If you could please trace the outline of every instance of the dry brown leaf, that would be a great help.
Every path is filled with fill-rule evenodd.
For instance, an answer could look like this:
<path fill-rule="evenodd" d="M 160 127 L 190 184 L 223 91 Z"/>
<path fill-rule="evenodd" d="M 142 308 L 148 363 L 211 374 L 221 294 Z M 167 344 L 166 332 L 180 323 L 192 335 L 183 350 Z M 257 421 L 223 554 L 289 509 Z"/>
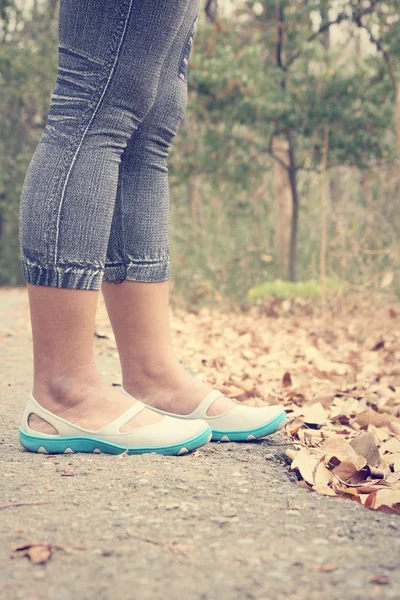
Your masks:
<path fill-rule="evenodd" d="M 301 450 L 297 452 L 295 457 L 291 465 L 290 470 L 298 470 L 300 474 L 305 481 L 311 485 L 313 485 L 314 481 L 314 472 L 316 469 L 319 461 L 311 456 L 306 450 L 301 449 Z"/>
<path fill-rule="evenodd" d="M 400 419 L 397 418 L 388 413 L 379 413 L 372 409 L 368 409 L 360 413 L 355 417 L 355 421 L 363 428 L 367 428 L 369 425 L 373 425 L 377 427 L 385 426 L 395 433 L 400 429 Z"/>
<path fill-rule="evenodd" d="M 302 413 L 304 417 L 304 422 L 310 425 L 315 425 L 319 426 L 324 425 L 327 421 L 327 414 L 324 408 L 321 403 L 314 403 L 303 408 Z"/>
<path fill-rule="evenodd" d="M 347 441 L 337 436 L 332 436 L 326 440 L 323 444 L 320 449 L 325 455 L 325 459 L 326 463 L 329 463 L 333 457 L 337 458 L 340 462 L 348 459 L 353 460 L 358 456 L 354 449 L 350 445 Z"/>
<path fill-rule="evenodd" d="M 315 470 L 314 477 L 314 485 L 320 484 L 329 485 L 333 478 L 332 472 L 326 467 L 322 458 L 317 466 Z"/>
<path fill-rule="evenodd" d="M 302 488 L 300 489 L 305 489 L 309 491 L 313 491 L 313 487 L 306 482 L 307 481 L 301 480 L 300 480 L 297 485 L 297 487 Z"/>
<path fill-rule="evenodd" d="M 374 510 L 377 510 L 391 514 L 396 514 L 400 515 L 400 490 L 380 489 L 371 493 L 367 498 L 365 506 Z"/>
<path fill-rule="evenodd" d="M 304 423 L 304 418 L 302 417 L 298 417 L 293 420 L 288 422 L 285 427 L 287 434 L 291 436 L 295 436 L 296 434 L 303 425 Z"/>
<path fill-rule="evenodd" d="M 286 388 L 292 386 L 292 381 L 291 377 L 290 372 L 285 372 L 285 373 L 282 380 L 282 384 L 284 388 Z"/>
<path fill-rule="evenodd" d="M 37 542 L 33 542 L 33 543 L 21 545 L 17 545 L 13 546 L 11 558 L 22 557 L 27 556 L 33 564 L 42 564 L 47 562 L 50 558 L 53 552 L 54 548 L 50 545 Z"/>
<path fill-rule="evenodd" d="M 361 500 L 357 491 L 357 489 L 343 486 L 335 485 L 334 488 L 336 491 L 340 493 L 350 497 L 350 499 L 351 499 L 360 503 L 361 503 Z"/>
<path fill-rule="evenodd" d="M 369 432 L 362 432 L 352 439 L 350 442 L 351 447 L 355 450 L 357 454 L 362 456 L 366 458 L 368 465 L 372 467 L 376 467 L 380 464 L 381 460 L 380 454 L 378 449 L 376 445 L 375 439 L 373 434 Z"/>
<path fill-rule="evenodd" d="M 321 482 L 318 482 L 313 485 L 313 490 L 327 496 L 336 496 L 335 492 L 330 486 L 326 484 Z"/>
<path fill-rule="evenodd" d="M 335 394 L 328 394 L 330 395 L 316 396 L 310 400 L 309 404 L 313 404 L 318 403 L 320 404 L 326 409 L 330 408 L 335 398 Z"/>
<path fill-rule="evenodd" d="M 337 466 L 333 469 L 333 473 L 342 481 L 346 482 L 352 478 L 355 474 L 359 472 L 360 468 L 356 466 L 353 462 L 349 461 L 343 461 Z M 362 458 L 364 457 L 359 457 Z"/>
<path fill-rule="evenodd" d="M 400 439 L 394 436 L 393 436 L 385 442 L 380 445 L 380 452 L 383 453 L 389 452 L 394 454 L 399 453 L 400 453 Z"/>

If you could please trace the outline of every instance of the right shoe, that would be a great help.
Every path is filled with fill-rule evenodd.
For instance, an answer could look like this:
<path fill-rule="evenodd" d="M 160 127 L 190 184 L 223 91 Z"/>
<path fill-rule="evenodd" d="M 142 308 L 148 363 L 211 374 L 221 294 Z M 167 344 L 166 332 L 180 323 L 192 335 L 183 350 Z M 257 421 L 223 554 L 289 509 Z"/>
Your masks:
<path fill-rule="evenodd" d="M 164 411 L 147 404 L 150 409 L 162 415 L 181 419 L 187 421 L 200 419 L 206 422 L 212 429 L 212 441 L 229 442 L 243 442 L 255 440 L 272 434 L 283 428 L 287 417 L 286 413 L 280 405 L 276 405 L 261 407 L 249 407 L 236 401 L 234 406 L 220 415 L 210 416 L 206 412 L 217 398 L 224 397 L 223 392 L 213 388 L 204 398 L 192 413 L 182 415 Z M 122 392 L 133 398 L 123 387 Z"/>
<path fill-rule="evenodd" d="M 120 431 L 121 427 L 147 407 L 139 400 L 113 422 L 96 431 L 84 429 L 61 418 L 41 406 L 30 393 L 19 431 L 20 442 L 25 449 L 31 452 L 50 454 L 66 454 L 79 452 L 92 453 L 120 454 L 126 451 L 131 454 L 155 453 L 165 455 L 180 455 L 185 454 L 206 444 L 211 440 L 212 433 L 210 428 L 204 420 L 185 421 L 166 416 L 156 423 L 125 432 Z M 28 422 L 31 414 L 36 415 L 49 423 L 57 430 L 58 434 L 48 434 L 39 432 L 30 428 Z"/>

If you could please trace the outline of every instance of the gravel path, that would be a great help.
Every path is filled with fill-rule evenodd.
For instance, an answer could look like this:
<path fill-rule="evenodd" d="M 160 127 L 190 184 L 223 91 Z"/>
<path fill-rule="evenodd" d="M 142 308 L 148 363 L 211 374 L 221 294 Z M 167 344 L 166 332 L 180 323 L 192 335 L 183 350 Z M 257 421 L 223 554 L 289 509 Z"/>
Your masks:
<path fill-rule="evenodd" d="M 353 502 L 311 494 L 296 487 L 294 474 L 288 473 L 282 447 L 271 444 L 284 442 L 279 435 L 265 441 L 245 444 L 213 444 L 190 455 L 181 457 L 81 455 L 51 456 L 28 454 L 21 449 L 17 440 L 17 428 L 31 382 L 32 373 L 27 298 L 25 290 L 3 290 L 1 294 L 0 318 L 2 378 L 0 382 L 0 445 L 1 467 L 0 504 L 0 598 L 6 600 L 111 600 L 128 599 L 243 600 L 247 599 L 270 600 L 400 598 L 400 521 L 397 517 L 367 510 Z M 52 544 L 54 552 L 47 564 L 34 565 L 25 557 L 10 558 L 12 546 L 36 542 Z M 96 358 L 101 372 L 110 373 L 110 360 L 117 369 L 116 357 L 101 353 Z M 30 504 L 19 506 L 5 506 L 23 501 Z M 110 384 L 116 378 L 109 375 Z"/>

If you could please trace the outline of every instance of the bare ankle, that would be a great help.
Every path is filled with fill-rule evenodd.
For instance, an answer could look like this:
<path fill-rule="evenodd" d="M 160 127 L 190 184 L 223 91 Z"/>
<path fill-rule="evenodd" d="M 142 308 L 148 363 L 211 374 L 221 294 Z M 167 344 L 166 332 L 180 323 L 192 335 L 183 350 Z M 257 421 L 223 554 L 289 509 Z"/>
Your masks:
<path fill-rule="evenodd" d="M 152 357 L 151 359 L 147 360 L 142 357 L 127 361 L 122 361 L 121 365 L 122 369 L 123 385 L 133 384 L 138 381 L 149 380 L 170 380 L 171 376 L 181 374 L 184 368 L 176 357 L 172 354 L 162 358 Z"/>
<path fill-rule="evenodd" d="M 49 401 L 56 404 L 68 404 L 81 403 L 88 394 L 101 382 L 100 377 L 93 365 L 89 364 L 56 373 L 47 372 L 43 374 L 35 375 L 33 387 L 33 395 L 40 403 L 43 399 L 46 403 Z"/>

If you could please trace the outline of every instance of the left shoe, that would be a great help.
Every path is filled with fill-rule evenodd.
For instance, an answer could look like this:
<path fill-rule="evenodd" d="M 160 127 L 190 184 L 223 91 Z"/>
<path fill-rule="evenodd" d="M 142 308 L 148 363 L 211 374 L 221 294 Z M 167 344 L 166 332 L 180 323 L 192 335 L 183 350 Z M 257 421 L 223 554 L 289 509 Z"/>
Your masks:
<path fill-rule="evenodd" d="M 287 417 L 286 413 L 280 406 L 276 405 L 264 407 L 250 407 L 239 404 L 223 414 L 215 416 L 210 416 L 206 413 L 215 400 L 225 394 L 217 390 L 211 390 L 199 405 L 192 413 L 185 415 L 181 415 L 161 410 L 150 405 L 146 404 L 148 408 L 158 413 L 163 415 L 186 420 L 199 419 L 206 421 L 212 431 L 212 440 L 224 442 L 234 441 L 239 442 L 248 441 L 261 438 L 276 432 L 282 428 Z M 121 388 L 126 395 L 133 397 L 123 388 Z"/>

